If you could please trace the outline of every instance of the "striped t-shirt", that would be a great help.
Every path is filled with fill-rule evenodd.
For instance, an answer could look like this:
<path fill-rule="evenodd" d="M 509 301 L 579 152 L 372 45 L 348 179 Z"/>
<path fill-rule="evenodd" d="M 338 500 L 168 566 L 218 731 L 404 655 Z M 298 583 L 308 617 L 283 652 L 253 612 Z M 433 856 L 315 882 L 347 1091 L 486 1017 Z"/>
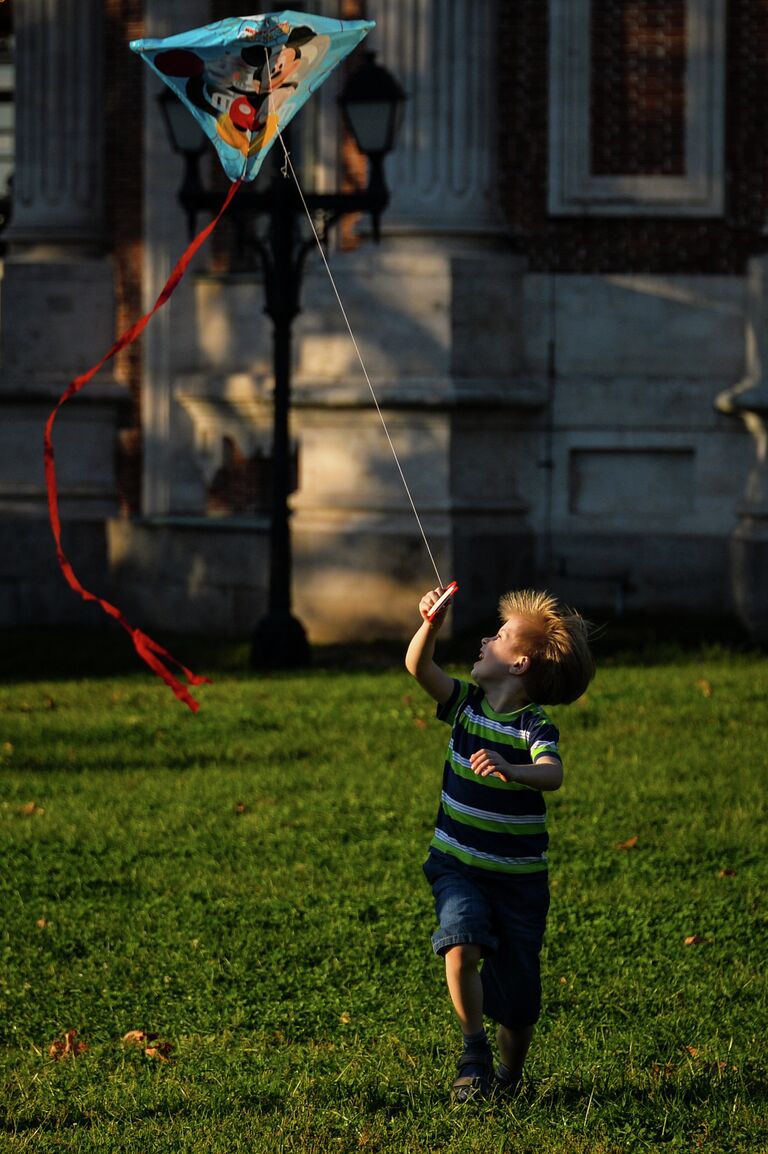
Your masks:
<path fill-rule="evenodd" d="M 476 776 L 470 767 L 470 754 L 481 749 L 495 750 L 510 764 L 529 765 L 545 754 L 559 758 L 557 729 L 538 705 L 529 704 L 512 713 L 498 713 L 491 708 L 482 688 L 455 679 L 453 693 L 447 702 L 437 708 L 437 718 L 453 726 L 445 762 L 441 799 L 431 850 L 451 855 L 469 866 L 495 872 L 516 874 L 538 872 L 547 869 L 546 806 L 541 792 L 517 783 L 505 782 L 494 776 Z"/>

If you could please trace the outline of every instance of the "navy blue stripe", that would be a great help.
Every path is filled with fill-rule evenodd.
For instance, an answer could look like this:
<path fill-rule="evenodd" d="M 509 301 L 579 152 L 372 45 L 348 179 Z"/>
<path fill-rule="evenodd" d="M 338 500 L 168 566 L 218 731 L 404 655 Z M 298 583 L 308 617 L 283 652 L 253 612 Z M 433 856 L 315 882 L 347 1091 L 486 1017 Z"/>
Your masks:
<path fill-rule="evenodd" d="M 484 784 L 483 779 L 471 780 L 458 776 L 447 763 L 442 787 L 450 797 L 466 805 L 481 809 L 491 810 L 506 815 L 531 814 L 544 815 L 546 811 L 545 800 L 539 791 L 527 789 L 492 789 Z"/>
<path fill-rule="evenodd" d="M 465 846 L 490 854 L 503 857 L 536 857 L 546 852 L 549 839 L 547 833 L 530 835 L 520 834 L 511 835 L 505 832 L 493 832 L 468 826 L 451 818 L 441 807 L 438 814 L 437 827 Z"/>

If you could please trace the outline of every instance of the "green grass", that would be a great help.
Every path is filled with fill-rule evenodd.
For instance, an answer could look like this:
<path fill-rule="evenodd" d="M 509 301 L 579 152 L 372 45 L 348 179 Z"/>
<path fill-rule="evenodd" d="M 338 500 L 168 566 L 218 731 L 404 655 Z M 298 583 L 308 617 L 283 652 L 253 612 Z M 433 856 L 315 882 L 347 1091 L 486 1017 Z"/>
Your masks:
<path fill-rule="evenodd" d="M 434 818 L 446 732 L 404 670 L 386 661 L 320 667 L 299 675 L 248 676 L 237 672 L 245 653 L 223 645 L 212 658 L 220 669 L 194 718 L 152 676 L 117 667 L 99 635 L 73 648 L 71 638 L 14 634 L 0 659 L 0 899 L 0 1152 L 350 1152 L 604 1154 L 622 1151 L 768 1152 L 768 1057 L 766 757 L 768 660 L 761 654 L 674 650 L 640 664 L 606 659 L 585 701 L 555 712 L 562 729 L 567 784 L 550 800 L 552 907 L 544 957 L 545 1009 L 531 1054 L 526 1092 L 517 1102 L 451 1108 L 446 1101 L 459 1043 L 439 964 L 431 955 L 432 905 L 420 871 Z M 174 1046 L 167 1062 L 120 1041 L 130 1030 L 152 1031 Z M 87 1048 L 80 1056 L 53 1060 L 48 1047 L 72 1028 Z M 56 676 L 37 680 L 43 659 Z"/>

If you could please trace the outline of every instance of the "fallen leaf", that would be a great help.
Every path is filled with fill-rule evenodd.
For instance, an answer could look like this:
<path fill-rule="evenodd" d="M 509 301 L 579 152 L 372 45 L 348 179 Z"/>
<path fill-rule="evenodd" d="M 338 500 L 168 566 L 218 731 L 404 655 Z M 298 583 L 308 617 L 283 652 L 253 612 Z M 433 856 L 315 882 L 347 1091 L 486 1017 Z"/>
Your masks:
<path fill-rule="evenodd" d="M 69 1056 L 74 1057 L 79 1056 L 88 1049 L 86 1044 L 82 1042 L 76 1042 L 77 1030 L 74 1029 L 66 1031 L 62 1038 L 54 1041 L 49 1048 L 49 1056 L 56 1061 Z"/>
<path fill-rule="evenodd" d="M 686 1046 L 686 1050 L 691 1057 L 697 1057 L 699 1052 L 697 1047 L 691 1046 Z"/>
<path fill-rule="evenodd" d="M 42 929 L 46 928 L 48 925 L 47 919 L 41 917 L 41 918 L 37 919 L 35 924 L 37 928 Z"/>
<path fill-rule="evenodd" d="M 237 814 L 242 814 L 247 812 L 247 806 L 243 801 L 238 801 L 234 807 L 234 812 Z"/>
<path fill-rule="evenodd" d="M 351 1018 L 348 1013 L 344 1012 L 340 1016 L 339 1020 L 344 1024 L 351 1024 Z"/>
<path fill-rule="evenodd" d="M 45 814 L 45 809 L 37 805 L 33 800 L 20 806 L 18 811 L 21 816 L 30 816 Z"/>
<path fill-rule="evenodd" d="M 427 728 L 427 723 L 424 719 L 420 718 L 414 718 L 413 722 L 416 728 L 423 729 Z"/>
<path fill-rule="evenodd" d="M 684 945 L 688 946 L 705 944 L 712 940 L 702 936 L 694 934 L 687 936 L 684 940 Z"/>
<path fill-rule="evenodd" d="M 124 1035 L 122 1039 L 124 1044 L 141 1049 L 147 1058 L 166 1062 L 170 1060 L 170 1054 L 173 1049 L 173 1044 L 169 1041 L 161 1039 L 157 1033 L 138 1030 L 131 1030 Z"/>
<path fill-rule="evenodd" d="M 625 841 L 616 844 L 616 849 L 627 850 L 638 848 L 638 836 L 633 836 Z"/>
<path fill-rule="evenodd" d="M 712 687 L 709 681 L 704 678 L 700 678 L 695 682 L 697 687 L 705 698 L 711 698 L 713 693 Z"/>
<path fill-rule="evenodd" d="M 147 1042 L 157 1040 L 158 1034 L 149 1034 L 140 1030 L 133 1030 L 128 1032 L 123 1036 L 122 1040 L 125 1044 L 143 1047 Z"/>
<path fill-rule="evenodd" d="M 735 869 L 726 868 L 719 870 L 718 877 L 723 878 L 728 878 L 737 876 L 737 871 Z"/>

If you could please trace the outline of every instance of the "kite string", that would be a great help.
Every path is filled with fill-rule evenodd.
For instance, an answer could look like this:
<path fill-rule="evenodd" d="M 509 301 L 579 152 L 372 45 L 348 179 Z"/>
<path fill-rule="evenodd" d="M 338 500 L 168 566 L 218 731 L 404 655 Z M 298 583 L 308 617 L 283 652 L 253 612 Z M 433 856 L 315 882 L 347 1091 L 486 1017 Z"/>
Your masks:
<path fill-rule="evenodd" d="M 354 333 L 330 267 L 323 247 L 281 133 L 278 131 L 277 135 L 284 153 L 285 161 L 282 171 L 284 176 L 291 175 L 296 187 L 343 318 L 391 451 L 398 471 L 439 585 L 442 588 L 443 582 L 413 497 L 368 372 L 357 340 Z"/>

